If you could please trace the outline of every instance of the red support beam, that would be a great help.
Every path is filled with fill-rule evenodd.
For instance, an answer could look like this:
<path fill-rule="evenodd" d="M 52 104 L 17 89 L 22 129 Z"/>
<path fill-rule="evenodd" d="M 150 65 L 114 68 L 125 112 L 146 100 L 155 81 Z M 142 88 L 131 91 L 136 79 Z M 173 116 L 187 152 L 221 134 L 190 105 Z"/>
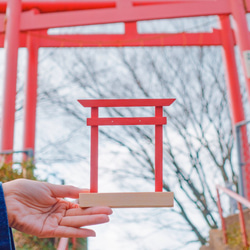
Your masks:
<path fill-rule="evenodd" d="M 1 32 L 5 31 L 6 19 L 6 15 L 4 14 L 0 14 L 0 32 Z"/>
<path fill-rule="evenodd" d="M 163 33 L 155 34 L 135 34 L 131 36 L 127 34 L 123 35 L 117 34 L 100 34 L 94 35 L 90 34 L 86 35 L 52 35 L 42 34 L 40 37 L 40 47 L 105 47 L 125 47 L 132 46 L 130 47 L 143 46 L 221 46 L 221 39 L 220 30 L 215 30 L 210 33 L 187 33 L 167 34 Z"/>
<path fill-rule="evenodd" d="M 38 40 L 36 36 L 31 34 L 35 32 L 29 32 L 27 36 L 28 63 L 27 72 L 27 77 L 25 89 L 24 115 L 24 133 L 23 150 L 31 149 L 35 152 L 35 133 L 36 117 L 37 95 L 37 82 L 38 60 Z"/>
<path fill-rule="evenodd" d="M 204 33 L 177 33 L 169 34 L 165 33 L 151 34 L 137 34 L 131 35 L 131 30 L 126 34 L 88 34 L 76 35 L 72 34 L 62 35 L 48 35 L 46 30 L 39 32 L 40 33 L 34 32 L 29 36 L 33 36 L 38 39 L 39 43 L 39 47 L 49 48 L 52 47 L 118 47 L 139 47 L 143 46 L 147 47 L 154 46 L 219 46 L 222 44 L 221 37 L 221 31 L 214 28 L 212 32 Z M 20 47 L 26 47 L 26 32 L 20 32 Z M 3 47 L 4 43 L 4 34 L 0 32 L 0 47 Z"/>
<path fill-rule="evenodd" d="M 234 47 L 235 42 L 231 30 L 230 20 L 228 15 L 220 15 L 219 18 L 221 26 L 221 35 L 223 52 L 223 57 L 225 66 L 227 87 L 229 94 L 229 98 L 231 107 L 230 107 L 232 119 L 232 124 L 234 125 L 245 120 L 244 107 L 243 109 L 242 98 L 240 88 L 240 84 L 239 80 L 236 60 L 235 56 Z"/>
<path fill-rule="evenodd" d="M 174 3 L 186 3 L 195 2 L 199 2 L 204 1 L 202 2 L 208 1 L 212 1 L 210 0 L 154 0 L 156 1 L 148 0 L 133 0 L 133 6 L 151 5 L 159 4 Z"/>
<path fill-rule="evenodd" d="M 31 1 L 23 0 L 22 3 L 22 11 L 27 11 L 33 9 L 38 9 L 41 13 L 56 12 L 79 10 L 93 9 L 108 8 L 115 7 L 116 3 L 115 1 L 92 0 L 86 1 L 78 0 L 68 1 L 70 0 L 62 1 L 64 0 L 48 1 Z M 0 1 L 0 13 L 5 13 L 7 4 L 6 1 L 2 1 L 1 3 Z"/>
<path fill-rule="evenodd" d="M 0 33 L 0 48 L 4 48 L 4 46 L 5 34 L 4 33 Z"/>
<path fill-rule="evenodd" d="M 246 17 L 246 13 L 245 9 L 244 0 L 237 1 L 233 0 L 230 0 L 232 12 L 232 14 L 234 22 L 235 34 L 238 47 L 239 45 L 241 59 L 244 71 L 247 86 L 249 99 L 250 102 L 250 73 L 247 72 L 250 71 L 250 69 L 247 69 L 246 63 L 244 57 L 244 53 L 248 51 L 250 52 L 250 39 L 247 21 Z"/>
<path fill-rule="evenodd" d="M 134 36 L 138 35 L 137 28 L 137 22 L 126 22 L 125 24 L 124 22 L 125 30 L 125 34 L 128 36 Z"/>
<path fill-rule="evenodd" d="M 244 107 L 243 106 L 239 80 L 236 61 L 234 49 L 234 39 L 231 32 L 230 20 L 228 15 L 220 16 L 220 22 L 222 30 L 221 29 L 222 40 L 224 55 L 224 62 L 226 67 L 227 87 L 229 94 L 229 100 L 232 119 L 233 128 L 235 129 L 236 124 L 245 121 Z M 250 180 L 246 179 L 249 174 L 250 169 L 249 166 L 239 170 L 240 176 L 240 180 L 241 178 L 243 183 L 239 183 L 240 193 L 244 196 L 250 199 Z M 242 149 L 243 155 L 242 153 L 242 158 L 244 162 L 248 162 L 250 160 L 249 149 L 248 145 L 249 145 L 247 133 L 246 126 L 241 126 L 241 139 Z"/>
<path fill-rule="evenodd" d="M 91 100 L 93 99 L 85 100 L 87 99 L 83 100 L 78 100 L 78 101 L 82 106 L 87 107 L 141 107 L 160 106 L 168 106 L 172 104 L 175 100 L 176 99 L 97 99 Z"/>
<path fill-rule="evenodd" d="M 7 19 L 6 33 L 5 40 L 5 66 L 4 85 L 3 100 L 2 109 L 3 107 L 2 115 L 1 138 L 1 150 L 13 150 L 14 136 L 15 112 L 16 89 L 17 69 L 17 64 L 19 41 L 19 35 L 21 7 L 21 0 L 9 0 L 8 4 Z"/>
<path fill-rule="evenodd" d="M 245 6 L 243 0 L 239 1 L 230 0 L 231 4 L 233 18 L 234 22 L 235 30 L 236 41 L 240 51 L 240 56 L 244 71 L 248 94 L 248 99 L 250 103 L 250 66 L 247 61 L 247 54 L 250 55 L 250 39 L 247 21 L 246 17 Z M 241 154 L 242 160 L 246 163 L 244 167 L 241 172 L 242 172 L 244 195 L 247 199 L 250 199 L 250 158 L 249 145 L 246 125 L 241 127 L 241 136 L 242 156 Z M 241 112 L 239 109 L 237 112 Z"/>
<path fill-rule="evenodd" d="M 95 193 L 99 192 L 98 191 L 98 126 L 91 126 L 91 147 L 90 166 L 90 192 Z M 92 107 L 91 110 L 91 118 L 98 118 L 98 107 Z"/>
<path fill-rule="evenodd" d="M 244 0 L 244 4 L 246 12 L 249 13 L 250 11 L 250 0 Z"/>
<path fill-rule="evenodd" d="M 19 48 L 23 47 L 24 49 L 27 45 L 27 41 L 26 43 L 27 37 L 26 39 L 27 35 L 27 32 L 20 32 L 19 35 Z M 0 33 L 0 48 L 4 48 L 5 33 L 4 35 L 4 33 Z"/>
<path fill-rule="evenodd" d="M 228 0 L 221 0 L 181 2 L 170 2 L 166 4 L 160 4 L 140 6 L 135 6 L 122 0 L 118 0 L 116 8 L 112 8 L 89 10 L 81 10 L 64 12 L 36 14 L 31 11 L 22 13 L 21 24 L 21 31 L 29 30 L 44 29 L 59 27 L 64 27 L 99 24 L 123 22 L 131 22 L 145 20 L 150 20 L 172 18 L 188 17 L 203 16 L 223 14 L 230 14 L 231 10 Z"/>
<path fill-rule="evenodd" d="M 216 189 L 217 195 L 217 203 L 219 215 L 220 215 L 221 223 L 223 238 L 223 243 L 226 244 L 227 244 L 228 240 L 227 237 L 226 226 L 225 219 L 223 215 L 223 210 L 221 204 L 219 189 L 218 188 Z"/>
<path fill-rule="evenodd" d="M 123 117 L 121 118 L 88 118 L 87 121 L 87 125 L 90 126 L 104 126 L 109 125 L 113 126 L 120 125 L 161 125 L 166 124 L 166 117 L 135 117 L 137 118 L 131 117 Z"/>
<path fill-rule="evenodd" d="M 246 249 L 248 246 L 247 233 L 246 228 L 244 216 L 244 214 L 241 203 L 237 202 L 237 204 L 239 212 L 239 216 L 241 231 L 243 245 Z"/>
<path fill-rule="evenodd" d="M 155 192 L 162 192 L 163 188 L 163 126 L 161 125 L 155 125 Z M 155 109 L 155 117 L 157 118 L 161 118 L 163 115 L 163 107 L 161 106 L 156 106 Z"/>

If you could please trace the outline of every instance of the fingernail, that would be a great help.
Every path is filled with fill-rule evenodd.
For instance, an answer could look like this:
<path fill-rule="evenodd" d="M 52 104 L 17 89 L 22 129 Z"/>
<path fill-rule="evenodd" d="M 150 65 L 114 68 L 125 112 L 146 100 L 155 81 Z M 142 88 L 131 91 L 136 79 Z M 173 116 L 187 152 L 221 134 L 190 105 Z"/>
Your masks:
<path fill-rule="evenodd" d="M 109 216 L 107 214 L 104 218 L 104 222 L 109 222 Z"/>
<path fill-rule="evenodd" d="M 96 237 L 96 234 L 93 230 L 91 233 L 90 231 L 89 237 Z"/>

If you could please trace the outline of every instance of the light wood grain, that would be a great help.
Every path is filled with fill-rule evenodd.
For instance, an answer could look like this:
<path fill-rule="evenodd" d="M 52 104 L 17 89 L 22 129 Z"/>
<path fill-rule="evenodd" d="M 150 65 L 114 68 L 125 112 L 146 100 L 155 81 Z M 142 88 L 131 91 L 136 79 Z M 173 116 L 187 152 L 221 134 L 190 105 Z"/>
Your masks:
<path fill-rule="evenodd" d="M 108 206 L 114 208 L 125 208 L 148 207 L 173 207 L 174 200 L 174 196 L 173 192 L 128 192 L 124 193 L 81 193 L 79 197 L 79 201 L 80 207 L 104 206 Z"/>

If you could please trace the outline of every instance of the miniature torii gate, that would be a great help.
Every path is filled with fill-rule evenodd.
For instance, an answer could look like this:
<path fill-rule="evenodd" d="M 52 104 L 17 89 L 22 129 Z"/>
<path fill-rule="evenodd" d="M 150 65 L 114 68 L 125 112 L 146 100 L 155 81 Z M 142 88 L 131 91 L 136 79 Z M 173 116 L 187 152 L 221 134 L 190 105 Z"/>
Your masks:
<path fill-rule="evenodd" d="M 166 117 L 163 117 L 163 107 L 171 105 L 176 99 L 101 99 L 99 100 L 78 100 L 85 107 L 91 107 L 91 118 L 87 118 L 87 125 L 91 127 L 91 146 L 90 169 L 90 193 L 81 193 L 79 199 L 79 203 L 81 207 L 103 206 L 116 207 L 173 207 L 173 192 L 163 192 L 163 125 L 167 123 Z M 155 192 L 143 192 L 121 193 L 98 193 L 98 126 L 110 126 L 125 125 L 155 125 Z M 126 117 L 104 118 L 99 117 L 99 107 L 155 107 L 155 117 Z"/>
<path fill-rule="evenodd" d="M 240 89 L 234 50 L 234 45 L 239 45 L 241 60 L 243 67 L 250 101 L 250 81 L 249 62 L 250 40 L 246 16 L 250 11 L 250 0 L 182 0 L 178 1 L 172 0 L 93 0 L 89 1 L 81 0 L 56 0 L 52 1 L 34 0 L 0 0 L 0 38 L 0 47 L 5 45 L 6 53 L 2 119 L 1 130 L 1 151 L 13 150 L 14 126 L 17 67 L 18 47 L 27 47 L 29 55 L 25 100 L 24 149 L 35 147 L 35 127 L 37 80 L 38 48 L 43 47 L 97 47 L 104 46 L 108 47 L 139 46 L 223 46 L 227 78 L 227 83 L 231 106 L 232 120 L 234 126 L 245 119 L 244 111 L 241 98 Z M 160 19 L 203 16 L 218 15 L 221 29 L 208 33 L 154 34 L 138 34 L 136 25 L 136 21 Z M 125 33 L 112 35 L 47 35 L 47 29 L 51 28 L 110 23 L 118 22 L 125 22 Z M 248 142 L 246 128 L 242 127 L 241 135 L 243 152 L 242 157 L 245 162 L 249 161 Z M 250 168 L 249 164 L 243 170 L 245 196 L 250 200 Z M 235 26 L 232 32 L 229 18 L 232 14 Z M 7 5 L 8 11 L 5 15 Z"/>

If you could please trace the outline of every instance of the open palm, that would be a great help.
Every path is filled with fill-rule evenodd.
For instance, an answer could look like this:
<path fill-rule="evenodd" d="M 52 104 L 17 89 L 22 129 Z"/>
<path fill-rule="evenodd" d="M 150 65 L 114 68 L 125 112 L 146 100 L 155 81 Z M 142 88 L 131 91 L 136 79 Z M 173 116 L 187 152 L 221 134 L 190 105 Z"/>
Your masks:
<path fill-rule="evenodd" d="M 8 182 L 3 184 L 3 187 L 7 209 L 9 224 L 12 227 L 20 231 L 40 237 L 84 237 L 95 236 L 95 232 L 92 230 L 80 227 L 108 222 L 109 220 L 108 214 L 109 215 L 113 212 L 109 207 L 96 207 L 81 209 L 77 204 L 64 200 L 63 197 L 74 198 L 78 198 L 80 192 L 87 192 L 84 190 L 71 186 L 54 185 L 49 183 L 34 181 L 23 179 L 19 179 L 14 181 Z"/>

